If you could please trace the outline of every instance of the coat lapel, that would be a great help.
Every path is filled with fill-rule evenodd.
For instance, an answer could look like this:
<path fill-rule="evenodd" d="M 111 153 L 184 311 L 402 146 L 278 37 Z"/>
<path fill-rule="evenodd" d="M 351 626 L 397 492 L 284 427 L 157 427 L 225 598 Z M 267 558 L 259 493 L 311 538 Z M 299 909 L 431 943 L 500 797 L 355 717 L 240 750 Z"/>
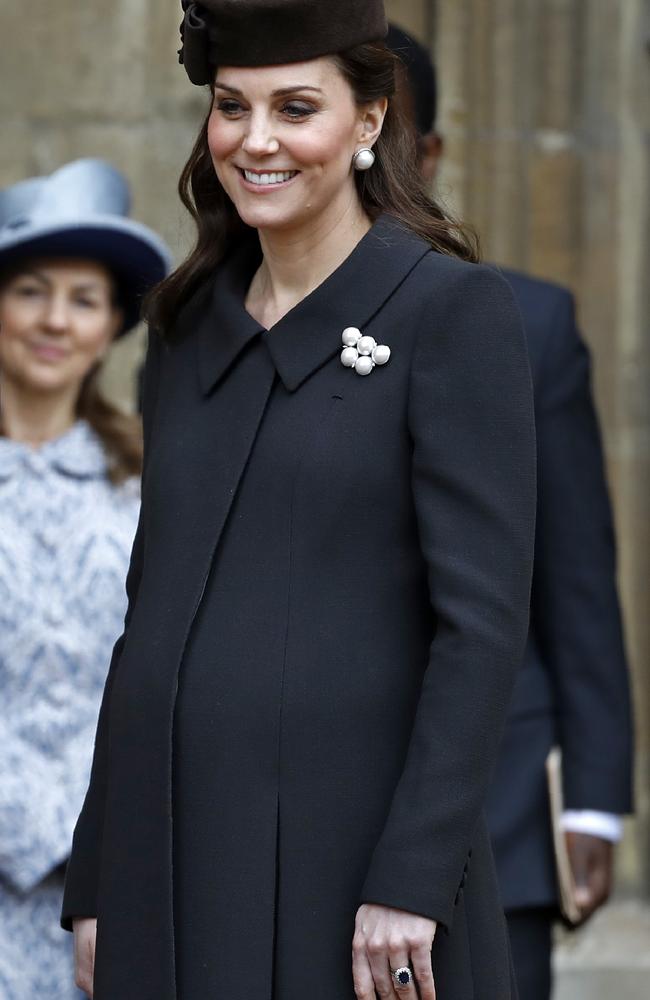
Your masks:
<path fill-rule="evenodd" d="M 265 337 L 276 368 L 286 388 L 293 393 L 308 377 L 342 351 L 341 334 L 346 327 L 353 326 L 362 330 L 396 290 L 423 256 L 431 250 L 429 245 L 388 215 L 382 215 L 339 268 L 267 333 Z"/>
<path fill-rule="evenodd" d="M 234 364 L 251 340 L 263 332 L 263 328 L 247 313 L 244 305 L 248 286 L 261 258 L 257 240 L 251 240 L 235 250 L 221 267 L 215 281 L 211 287 L 200 293 L 183 320 L 181 334 L 197 328 L 199 377 L 201 388 L 204 395 L 210 393 Z"/>
<path fill-rule="evenodd" d="M 154 438 L 144 490 L 148 530 L 154 537 L 149 549 L 160 564 L 152 571 L 168 575 L 170 605 L 187 620 L 185 630 L 171 625 L 170 634 L 187 636 L 210 571 L 210 567 L 256 437 L 277 374 L 261 336 L 261 328 L 243 314 L 233 323 L 232 302 L 224 293 L 217 306 L 201 295 L 185 313 L 163 366 Z M 224 290 L 220 281 L 214 287 L 215 294 Z"/>

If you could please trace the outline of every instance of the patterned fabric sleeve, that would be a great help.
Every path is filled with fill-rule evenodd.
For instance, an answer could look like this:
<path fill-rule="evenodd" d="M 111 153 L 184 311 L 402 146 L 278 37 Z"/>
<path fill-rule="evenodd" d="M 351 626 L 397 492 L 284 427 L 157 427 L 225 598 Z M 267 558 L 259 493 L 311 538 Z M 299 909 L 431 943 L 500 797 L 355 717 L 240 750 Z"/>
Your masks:
<path fill-rule="evenodd" d="M 58 755 L 54 756 L 49 750 L 43 751 L 32 741 L 27 741 L 14 731 L 6 720 L 0 720 L 0 758 L 3 762 L 3 779 L 0 785 L 0 871 L 3 877 L 20 892 L 27 893 L 60 864 L 65 861 L 69 853 L 72 831 L 71 819 L 81 807 L 88 780 L 90 759 L 89 750 L 92 744 L 96 719 L 94 713 L 85 711 L 85 719 L 79 720 L 74 732 L 69 734 Z"/>

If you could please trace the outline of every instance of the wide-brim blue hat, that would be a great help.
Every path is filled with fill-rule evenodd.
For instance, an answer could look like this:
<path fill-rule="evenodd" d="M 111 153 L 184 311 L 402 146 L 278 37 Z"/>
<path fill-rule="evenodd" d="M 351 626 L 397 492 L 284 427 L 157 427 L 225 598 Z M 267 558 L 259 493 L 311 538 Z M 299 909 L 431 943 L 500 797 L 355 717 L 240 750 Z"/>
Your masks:
<path fill-rule="evenodd" d="M 107 162 L 97 159 L 81 159 L 67 164 L 48 176 L 28 179 L 0 191 L 0 271 L 24 259 L 47 257 L 88 259 L 102 263 L 110 270 L 118 286 L 120 301 L 125 317 L 121 333 L 125 333 L 139 321 L 143 296 L 169 273 L 172 261 L 171 253 L 165 242 L 150 228 L 128 217 L 130 206 L 129 186 L 122 174 Z"/>

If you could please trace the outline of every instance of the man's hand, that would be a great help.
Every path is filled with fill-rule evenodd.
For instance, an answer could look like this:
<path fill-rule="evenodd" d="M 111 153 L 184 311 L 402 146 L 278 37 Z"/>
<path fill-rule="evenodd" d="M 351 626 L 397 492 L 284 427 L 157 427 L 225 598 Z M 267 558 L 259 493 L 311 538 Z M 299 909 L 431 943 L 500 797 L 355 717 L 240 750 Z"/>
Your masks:
<path fill-rule="evenodd" d="M 566 832 L 566 841 L 573 874 L 576 885 L 576 901 L 581 912 L 582 922 L 586 921 L 595 911 L 607 901 L 611 892 L 613 877 L 613 866 L 614 848 L 610 841 L 582 833 Z"/>
<path fill-rule="evenodd" d="M 73 920 L 75 971 L 75 984 L 92 1000 L 93 992 L 94 969 L 97 922 L 96 918 L 82 918 Z"/>

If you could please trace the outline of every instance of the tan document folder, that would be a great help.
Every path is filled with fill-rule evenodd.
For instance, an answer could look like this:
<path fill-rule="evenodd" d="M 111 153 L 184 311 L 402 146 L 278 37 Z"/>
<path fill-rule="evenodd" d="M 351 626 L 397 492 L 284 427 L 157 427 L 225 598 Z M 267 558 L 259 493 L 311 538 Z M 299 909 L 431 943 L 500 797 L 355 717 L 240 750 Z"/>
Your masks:
<path fill-rule="evenodd" d="M 553 747 L 546 760 L 546 769 L 552 827 L 553 841 L 561 910 L 564 917 L 572 925 L 580 922 L 580 911 L 575 898 L 575 885 L 567 847 L 565 833 L 562 827 L 563 801 L 562 754 L 560 747 Z"/>

